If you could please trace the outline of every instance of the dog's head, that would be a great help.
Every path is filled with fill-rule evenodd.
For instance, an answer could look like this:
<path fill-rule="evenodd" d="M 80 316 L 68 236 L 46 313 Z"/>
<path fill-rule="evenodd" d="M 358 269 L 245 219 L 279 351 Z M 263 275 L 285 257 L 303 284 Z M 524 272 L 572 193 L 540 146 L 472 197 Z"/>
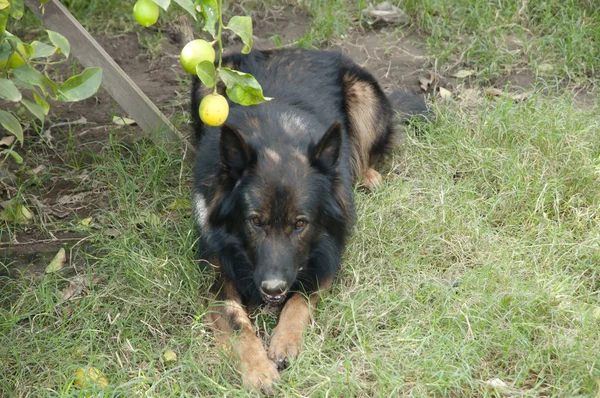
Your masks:
<path fill-rule="evenodd" d="M 227 187 L 215 216 L 222 215 L 221 223 L 227 223 L 229 231 L 240 239 L 245 259 L 251 269 L 253 282 L 265 301 L 275 303 L 282 302 L 299 277 L 299 272 L 308 267 L 312 248 L 327 230 L 325 223 L 334 212 L 343 213 L 333 191 L 338 181 L 338 169 L 342 148 L 342 130 L 340 122 L 335 122 L 317 142 L 301 147 L 281 144 L 279 148 L 270 148 L 263 145 L 250 145 L 235 127 L 228 125 L 222 126 L 219 148 L 221 157 L 223 186 Z"/>

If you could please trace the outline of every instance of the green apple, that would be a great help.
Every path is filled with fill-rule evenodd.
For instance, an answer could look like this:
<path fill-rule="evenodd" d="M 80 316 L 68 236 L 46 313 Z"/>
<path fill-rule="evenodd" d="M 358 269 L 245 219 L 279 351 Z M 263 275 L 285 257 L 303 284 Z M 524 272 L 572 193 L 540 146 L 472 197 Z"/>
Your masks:
<path fill-rule="evenodd" d="M 156 23 L 159 17 L 159 8 L 157 4 L 150 0 L 138 0 L 135 4 L 133 8 L 133 13 L 136 20 L 139 24 L 145 27 L 148 27 Z"/>
<path fill-rule="evenodd" d="M 215 61 L 215 51 L 212 46 L 208 41 L 197 39 L 186 44 L 180 54 L 180 62 L 186 72 L 192 74 L 196 74 L 196 66 L 203 61 L 208 61 L 212 63 Z"/>

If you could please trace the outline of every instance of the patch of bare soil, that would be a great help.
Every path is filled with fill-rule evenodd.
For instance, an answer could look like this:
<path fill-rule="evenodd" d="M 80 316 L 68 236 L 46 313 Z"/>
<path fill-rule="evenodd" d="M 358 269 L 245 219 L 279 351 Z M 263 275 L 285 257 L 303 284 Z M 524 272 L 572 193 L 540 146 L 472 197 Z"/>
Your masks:
<path fill-rule="evenodd" d="M 12 199 L 18 192 L 18 180 L 16 174 L 25 173 L 29 183 L 25 191 L 26 204 L 34 214 L 33 220 L 14 229 L 12 233 L 0 232 L 0 274 L 15 276 L 25 273 L 40 273 L 60 247 L 85 249 L 87 235 L 74 228 L 81 220 L 94 215 L 98 209 L 106 208 L 111 200 L 105 188 L 89 180 L 86 172 L 73 172 L 67 167 L 63 167 L 66 161 L 74 161 L 73 157 L 81 156 L 76 161 L 84 165 L 91 162 L 84 153 L 101 153 L 107 142 L 109 131 L 120 129 L 117 134 L 125 141 L 143 137 L 143 131 L 136 126 L 117 127 L 112 121 L 113 114 L 127 116 L 107 93 L 102 90 L 94 98 L 71 104 L 54 104 L 42 135 L 28 130 L 22 155 L 27 159 L 36 159 L 30 170 L 18 170 L 14 165 L 10 167 L 12 176 L 0 176 L 0 202 Z M 183 41 L 176 27 L 167 27 L 168 36 L 157 45 L 161 48 L 143 49 L 136 33 L 129 33 L 113 37 L 95 36 L 102 46 L 160 109 L 168 117 L 187 111 L 189 87 L 185 82 L 188 78 L 179 66 L 178 55 Z M 423 40 L 414 32 L 399 34 L 390 27 L 377 30 L 357 31 L 333 44 L 330 48 L 341 50 L 375 75 L 385 89 L 420 93 L 419 77 L 427 73 L 424 68 L 427 63 Z M 309 18 L 291 6 L 255 12 L 255 48 L 263 49 L 289 45 L 304 34 Z M 63 168 L 64 174 L 44 177 L 44 168 Z M 229 37 L 232 45 L 237 39 Z"/>
<path fill-rule="evenodd" d="M 114 115 L 128 116 L 104 90 L 100 90 L 94 98 L 70 104 L 54 103 L 42 132 L 38 133 L 31 129 L 26 131 L 24 148 L 18 150 L 27 162 L 25 169 L 9 162 L 9 169 L 0 174 L 0 202 L 9 201 L 17 195 L 19 185 L 23 183 L 26 187 L 23 193 L 26 207 L 33 213 L 33 220 L 25 220 L 11 232 L 0 230 L 0 275 L 14 276 L 41 273 L 60 247 L 86 246 L 86 233 L 77 232 L 78 221 L 94 215 L 97 210 L 108 207 L 110 199 L 106 189 L 93 180 L 86 171 L 72 171 L 65 163 L 77 164 L 81 167 L 91 163 L 93 153 L 101 153 L 108 140 L 109 131 L 117 131 L 118 138 L 126 142 L 142 138 L 144 132 L 136 125 L 119 127 L 111 121 Z M 179 84 L 179 80 L 184 74 L 180 69 L 178 57 L 180 45 L 176 35 L 161 42 L 160 56 L 154 60 L 141 46 L 135 32 L 113 37 L 95 36 L 98 41 L 123 69 L 163 112 L 168 117 L 187 109 L 188 88 Z M 50 73 L 59 74 L 67 69 L 66 65 Z M 65 173 L 57 175 L 60 170 Z"/>

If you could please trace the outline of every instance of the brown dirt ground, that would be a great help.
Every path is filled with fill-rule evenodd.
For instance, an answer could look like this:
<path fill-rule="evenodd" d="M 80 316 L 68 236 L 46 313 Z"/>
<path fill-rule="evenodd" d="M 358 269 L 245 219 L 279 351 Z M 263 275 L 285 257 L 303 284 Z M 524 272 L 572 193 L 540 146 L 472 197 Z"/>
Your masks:
<path fill-rule="evenodd" d="M 16 228 L 13 234 L 0 233 L 0 264 L 6 264 L 0 273 L 14 276 L 24 273 L 38 275 L 61 246 L 82 248 L 86 246 L 86 234 L 65 231 L 64 226 L 94 214 L 99 209 L 107 207 L 110 199 L 103 187 L 83 183 L 88 174 L 67 172 L 65 176 L 37 181 L 24 191 L 27 204 L 35 214 L 33 222 Z M 136 32 L 111 37 L 100 35 L 94 37 L 161 110 L 168 117 L 187 111 L 189 86 L 184 83 L 189 79 L 179 66 L 178 55 L 183 42 L 175 27 L 163 27 L 168 33 L 160 45 L 159 57 L 152 58 L 147 49 L 141 47 Z M 45 135 L 28 130 L 22 154 L 26 159 L 35 156 L 37 163 L 31 169 L 39 165 L 60 167 L 65 160 L 64 154 L 69 145 L 93 151 L 101 151 L 108 138 L 108 131 L 117 128 L 112 122 L 112 115 L 125 115 L 105 91 L 101 90 L 94 98 L 71 104 L 54 104 L 47 124 L 46 138 L 51 137 L 50 145 L 43 137 Z M 385 90 L 397 89 L 420 94 L 419 77 L 429 75 L 431 66 L 425 53 L 424 41 L 415 31 L 408 28 L 400 34 L 394 28 L 384 28 L 376 30 L 357 30 L 333 43 L 331 47 L 347 54 L 377 77 Z M 302 36 L 310 18 L 291 7 L 282 8 L 256 12 L 253 16 L 255 24 L 255 49 L 274 48 L 276 36 L 285 47 Z M 0 182 L 0 202 L 10 199 L 17 193 L 17 184 L 6 179 Z M 121 127 L 119 135 L 124 141 L 139 138 L 144 134 L 138 126 Z M 81 121 L 70 126 L 73 140 L 70 144 L 64 123 Z M 453 89 L 452 80 L 442 78 L 435 82 Z M 36 179 L 35 172 L 29 171 L 27 178 Z M 16 168 L 11 166 L 12 173 L 17 173 Z M 149 34 L 141 30 L 140 35 Z M 79 160 L 85 164 L 86 158 Z M 76 261 L 75 255 L 70 261 Z"/>

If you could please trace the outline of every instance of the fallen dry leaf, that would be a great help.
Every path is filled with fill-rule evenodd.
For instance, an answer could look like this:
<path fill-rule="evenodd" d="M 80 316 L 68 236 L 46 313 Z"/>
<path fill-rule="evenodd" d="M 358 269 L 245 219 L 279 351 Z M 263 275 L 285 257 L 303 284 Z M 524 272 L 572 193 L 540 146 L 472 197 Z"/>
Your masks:
<path fill-rule="evenodd" d="M 164 351 L 163 356 L 163 358 L 165 362 L 172 362 L 177 361 L 177 355 L 172 349 L 168 348 Z"/>
<path fill-rule="evenodd" d="M 424 92 L 427 92 L 429 89 L 431 85 L 435 80 L 435 76 L 431 72 L 430 75 L 428 78 L 426 77 L 421 76 L 419 79 L 419 83 L 421 88 Z"/>
<path fill-rule="evenodd" d="M 442 87 L 439 87 L 439 93 L 441 98 L 445 100 L 452 98 L 452 92 Z"/>
<path fill-rule="evenodd" d="M 509 97 L 515 101 L 515 102 L 519 102 L 524 100 L 530 97 L 533 93 L 532 91 L 527 91 L 529 92 L 525 92 L 514 94 L 509 94 Z"/>
<path fill-rule="evenodd" d="M 47 266 L 45 270 L 45 273 L 54 273 L 58 271 L 63 268 L 63 267 L 66 262 L 66 252 L 64 248 L 60 248 L 59 250 L 53 259 Z"/>
<path fill-rule="evenodd" d="M 60 205 L 73 204 L 81 202 L 91 193 L 89 192 L 83 192 L 78 194 L 70 195 L 64 195 L 57 199 L 56 203 Z"/>
<path fill-rule="evenodd" d="M 10 201 L 5 201 L 0 203 L 0 206 L 4 209 L 0 213 L 0 220 L 24 224 L 28 223 L 33 219 L 33 215 L 29 209 L 24 205 L 17 205 L 11 212 L 9 208 L 11 206 Z"/>
<path fill-rule="evenodd" d="M 485 94 L 491 96 L 501 96 L 503 95 L 503 91 L 497 88 L 493 88 L 486 88 L 485 90 Z"/>
<path fill-rule="evenodd" d="M 34 195 L 28 195 L 28 198 L 33 201 L 38 208 L 45 214 L 49 214 L 54 216 L 60 219 L 64 218 L 70 214 L 71 214 L 71 210 L 60 210 L 48 205 L 41 201 Z"/>
<path fill-rule="evenodd" d="M 16 138 L 14 135 L 9 135 L 11 136 L 5 136 L 0 139 L 0 147 L 10 147 L 14 142 Z"/>
<path fill-rule="evenodd" d="M 105 229 L 104 232 L 107 236 L 112 237 L 117 237 L 123 234 L 122 233 L 120 230 L 119 230 L 115 228 L 107 228 L 109 229 Z"/>
<path fill-rule="evenodd" d="M 516 102 L 520 102 L 530 97 L 533 93 L 533 91 L 530 91 L 518 93 L 513 93 L 505 92 L 497 88 L 487 88 L 484 93 L 489 96 L 496 96 L 505 97 L 510 99 Z"/>
<path fill-rule="evenodd" d="M 36 175 L 38 174 L 46 168 L 46 166 L 42 165 L 40 165 L 32 169 L 27 172 L 32 175 Z"/>
<path fill-rule="evenodd" d="M 30 220 L 33 218 L 33 214 L 31 212 L 26 206 L 22 205 L 21 207 L 20 205 L 20 211 L 22 215 L 25 219 Z"/>
<path fill-rule="evenodd" d="M 54 216 L 59 219 L 63 219 L 67 217 L 67 216 L 71 214 L 71 211 L 69 210 L 64 210 L 62 211 L 52 207 L 48 207 L 47 209 L 48 213 L 52 214 Z"/>
<path fill-rule="evenodd" d="M 460 70 L 454 74 L 449 75 L 452 77 L 459 78 L 465 78 L 474 74 L 475 72 L 472 70 Z"/>
<path fill-rule="evenodd" d="M 499 378 L 494 378 L 484 382 L 487 385 L 491 387 L 498 393 L 501 395 L 511 396 L 512 395 L 516 392 L 514 387 L 508 384 Z"/>
<path fill-rule="evenodd" d="M 61 302 L 65 302 L 69 300 L 73 299 L 79 296 L 83 291 L 89 285 L 87 275 L 77 275 L 70 280 L 70 284 L 62 291 Z"/>
<path fill-rule="evenodd" d="M 114 115 L 112 119 L 112 122 L 120 126 L 131 125 L 136 124 L 136 121 L 132 119 L 122 116 L 118 116 Z"/>
<path fill-rule="evenodd" d="M 95 385 L 102 388 L 106 388 L 108 385 L 108 381 L 98 369 L 92 366 L 89 367 L 77 369 L 75 373 L 75 377 L 74 384 L 82 388 L 85 388 L 91 385 Z"/>

